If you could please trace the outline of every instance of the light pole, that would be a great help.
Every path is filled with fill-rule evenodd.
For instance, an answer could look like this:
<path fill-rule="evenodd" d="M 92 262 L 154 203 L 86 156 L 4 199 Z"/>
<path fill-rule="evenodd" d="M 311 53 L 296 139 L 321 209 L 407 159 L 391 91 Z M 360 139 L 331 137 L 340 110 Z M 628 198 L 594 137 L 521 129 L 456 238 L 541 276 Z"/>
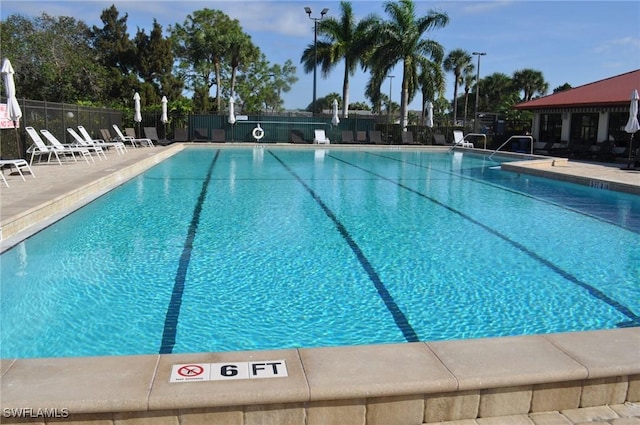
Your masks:
<path fill-rule="evenodd" d="M 316 117 L 317 80 L 317 25 L 318 21 L 323 19 L 329 9 L 325 7 L 321 12 L 321 16 L 318 18 L 311 17 L 312 11 L 310 7 L 305 7 L 304 10 L 308 15 L 310 19 L 314 21 L 314 59 L 313 82 L 313 92 L 312 115 Z"/>
<path fill-rule="evenodd" d="M 476 79 L 476 97 L 475 101 L 474 122 L 474 133 L 477 133 L 478 110 L 479 104 L 479 94 L 480 62 L 480 57 L 486 55 L 486 52 L 474 52 L 471 54 L 478 56 L 477 74 Z"/>
<path fill-rule="evenodd" d="M 391 117 L 391 108 L 392 88 L 392 79 L 396 76 L 390 75 L 388 76 L 390 85 L 389 91 L 388 108 L 388 120 L 390 124 L 392 122 Z M 391 131 L 387 130 L 387 143 L 390 144 L 390 132 Z"/>

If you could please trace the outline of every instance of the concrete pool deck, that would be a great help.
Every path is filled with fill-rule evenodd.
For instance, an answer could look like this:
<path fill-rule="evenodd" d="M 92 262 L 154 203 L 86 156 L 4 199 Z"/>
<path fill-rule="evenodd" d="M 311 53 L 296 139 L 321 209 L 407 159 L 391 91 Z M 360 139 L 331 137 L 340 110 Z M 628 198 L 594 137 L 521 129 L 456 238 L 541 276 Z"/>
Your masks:
<path fill-rule="evenodd" d="M 331 424 L 406 425 L 413 424 L 488 425 L 567 425 L 588 423 L 622 425 L 640 424 L 640 327 L 613 330 L 499 338 L 345 347 L 244 352 L 40 359 L 0 359 L 0 423 L 80 423 L 84 425 L 191 424 L 287 424 L 298 425 Z M 0 189 L 0 218 L 3 250 L 46 225 L 181 150 L 183 145 L 164 147 L 131 149 L 123 157 L 109 152 L 107 161 L 93 163 L 41 164 L 33 166 L 36 179 L 26 175 L 26 183 L 15 175 L 7 176 L 10 187 Z M 619 170 L 620 165 L 600 165 L 542 158 L 525 163 L 509 164 L 510 171 L 549 176 L 607 190 L 617 190 L 640 194 L 640 171 Z M 286 376 L 268 376 L 263 379 L 244 379 L 171 382 L 174 364 L 214 368 L 249 363 L 258 365 L 258 372 L 275 361 L 286 363 Z M 314 147 L 285 145 L 302 149 Z"/>

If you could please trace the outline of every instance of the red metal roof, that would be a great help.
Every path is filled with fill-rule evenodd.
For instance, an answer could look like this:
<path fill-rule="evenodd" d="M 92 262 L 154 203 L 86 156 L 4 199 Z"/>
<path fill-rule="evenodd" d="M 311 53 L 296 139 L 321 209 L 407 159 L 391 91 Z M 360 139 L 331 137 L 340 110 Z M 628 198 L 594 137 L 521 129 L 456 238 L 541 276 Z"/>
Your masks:
<path fill-rule="evenodd" d="M 630 101 L 632 92 L 636 89 L 640 92 L 640 69 L 570 89 L 518 104 L 513 107 L 516 109 L 537 109 L 548 108 L 621 105 L 628 105 Z"/>

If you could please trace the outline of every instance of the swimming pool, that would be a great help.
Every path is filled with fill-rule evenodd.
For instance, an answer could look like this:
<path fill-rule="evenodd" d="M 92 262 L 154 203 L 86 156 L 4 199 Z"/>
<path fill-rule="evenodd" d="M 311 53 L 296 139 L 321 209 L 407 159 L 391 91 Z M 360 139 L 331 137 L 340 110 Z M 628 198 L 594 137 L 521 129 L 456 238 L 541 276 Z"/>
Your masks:
<path fill-rule="evenodd" d="M 482 157 L 467 154 L 406 151 L 291 150 L 274 148 L 187 149 L 1 255 L 2 357 L 26 357 L 168 353 L 344 345 L 545 333 L 639 325 L 640 200 L 637 196 L 608 192 L 500 171 Z"/>

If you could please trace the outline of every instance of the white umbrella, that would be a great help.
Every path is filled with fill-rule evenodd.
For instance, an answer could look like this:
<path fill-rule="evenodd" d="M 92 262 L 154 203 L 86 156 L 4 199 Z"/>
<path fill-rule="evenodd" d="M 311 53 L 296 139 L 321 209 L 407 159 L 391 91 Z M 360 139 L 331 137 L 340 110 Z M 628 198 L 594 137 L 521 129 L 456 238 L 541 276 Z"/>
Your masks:
<path fill-rule="evenodd" d="M 236 120 L 234 108 L 234 101 L 235 103 L 233 96 L 230 96 L 229 103 L 229 110 L 228 123 L 232 125 L 235 124 Z"/>
<path fill-rule="evenodd" d="M 426 126 L 430 128 L 434 127 L 433 116 L 433 106 L 432 102 L 428 101 L 427 104 L 427 109 Z"/>
<path fill-rule="evenodd" d="M 166 97 L 166 96 L 163 96 L 161 100 L 162 105 L 161 122 L 164 124 L 168 123 L 167 106 L 168 101 Z"/>
<path fill-rule="evenodd" d="M 640 124 L 637 117 L 638 113 L 638 102 L 639 98 L 638 91 L 634 90 L 632 93 L 630 105 L 629 115 L 629 119 L 625 127 L 625 131 L 630 134 L 629 149 L 629 167 L 630 165 L 631 157 L 631 153 L 633 146 L 633 138 L 635 133 L 640 130 Z"/>
<path fill-rule="evenodd" d="M 140 125 L 140 123 L 142 120 L 141 111 L 140 100 L 140 96 L 137 91 L 134 95 L 134 121 L 139 124 L 138 125 L 138 133 L 140 133 L 139 129 Z"/>
<path fill-rule="evenodd" d="M 19 121 L 22 116 L 22 113 L 16 97 L 16 92 L 14 78 L 15 73 L 9 59 L 5 58 L 2 65 L 1 72 L 5 88 L 5 92 L 7 99 L 7 115 L 13 122 L 16 129 L 16 139 L 18 155 L 21 156 L 19 136 L 17 129 L 19 125 Z"/>
<path fill-rule="evenodd" d="M 331 122 L 333 126 L 337 126 L 340 122 L 340 120 L 338 116 L 338 104 L 337 99 L 334 99 L 332 105 L 332 117 Z"/>

